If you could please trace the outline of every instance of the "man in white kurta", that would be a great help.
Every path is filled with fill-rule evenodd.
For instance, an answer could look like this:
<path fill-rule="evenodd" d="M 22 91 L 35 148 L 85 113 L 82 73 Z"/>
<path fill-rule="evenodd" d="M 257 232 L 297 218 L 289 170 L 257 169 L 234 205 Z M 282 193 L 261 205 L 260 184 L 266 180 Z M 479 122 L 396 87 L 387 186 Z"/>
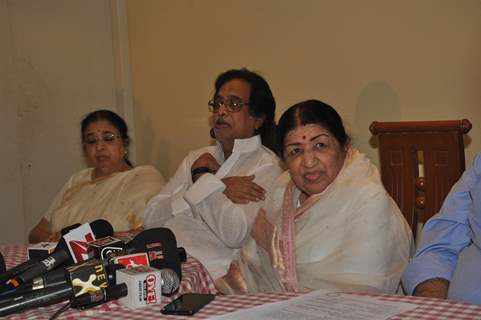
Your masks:
<path fill-rule="evenodd" d="M 174 175 L 160 193 L 151 200 L 145 212 L 144 227 L 149 228 L 163 226 L 171 229 L 176 236 L 178 245 L 184 247 L 189 254 L 200 260 L 214 279 L 225 274 L 231 261 L 249 234 L 250 228 L 261 205 L 262 201 L 245 204 L 235 204 L 223 194 L 225 186 L 221 179 L 230 176 L 244 176 L 255 175 L 254 182 L 267 190 L 282 171 L 279 160 L 275 154 L 261 144 L 261 138 L 257 135 L 251 138 L 235 140 L 233 152 L 228 159 L 224 162 L 222 149 L 219 145 L 202 148 L 192 152 L 184 159 Z M 208 173 L 203 175 L 193 184 L 191 176 L 191 165 L 201 154 L 209 152 L 221 166 L 215 175 Z"/>
<path fill-rule="evenodd" d="M 214 279 L 225 274 L 233 257 L 249 234 L 251 226 L 265 196 L 266 191 L 281 172 L 280 159 L 271 151 L 274 147 L 271 137 L 275 134 L 275 101 L 268 84 L 261 76 L 246 69 L 227 71 L 219 75 L 215 82 L 215 94 L 208 104 L 213 120 L 212 132 L 218 145 L 199 149 L 190 153 L 182 162 L 174 176 L 155 198 L 149 204 L 145 212 L 144 228 L 163 226 L 170 228 L 174 233 L 179 245 L 184 247 L 189 254 L 200 260 Z"/>

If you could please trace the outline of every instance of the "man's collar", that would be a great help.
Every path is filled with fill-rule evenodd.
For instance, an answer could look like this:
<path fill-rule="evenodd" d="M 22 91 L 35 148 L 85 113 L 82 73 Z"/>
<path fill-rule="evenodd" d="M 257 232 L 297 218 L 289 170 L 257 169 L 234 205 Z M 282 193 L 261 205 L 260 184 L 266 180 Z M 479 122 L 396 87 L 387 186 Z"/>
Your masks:
<path fill-rule="evenodd" d="M 254 136 L 249 138 L 241 139 L 235 139 L 232 153 L 247 153 L 252 152 L 258 149 L 262 144 L 261 140 L 260 135 L 256 135 Z M 222 150 L 221 144 L 217 141 L 217 146 Z"/>

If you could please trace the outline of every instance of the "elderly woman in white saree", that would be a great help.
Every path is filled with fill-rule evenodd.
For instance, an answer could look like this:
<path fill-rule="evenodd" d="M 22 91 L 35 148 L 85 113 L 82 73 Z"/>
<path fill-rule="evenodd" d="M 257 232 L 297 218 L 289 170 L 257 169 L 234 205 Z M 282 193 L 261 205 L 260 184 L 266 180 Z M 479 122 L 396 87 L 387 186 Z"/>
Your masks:
<path fill-rule="evenodd" d="M 351 147 L 340 117 L 332 107 L 317 100 L 309 100 L 292 106 L 284 113 L 279 122 L 280 148 L 288 170 L 280 176 L 263 209 L 259 211 L 249 238 L 242 248 L 237 259 L 232 262 L 227 275 L 216 280 L 216 285 L 223 293 L 269 292 L 276 291 L 308 291 L 318 289 L 394 293 L 398 287 L 401 274 L 408 262 L 412 240 L 411 231 L 395 203 L 384 189 L 377 170 L 364 155 Z"/>
<path fill-rule="evenodd" d="M 90 168 L 85 169 L 73 175 L 56 196 L 49 209 L 30 233 L 29 241 L 33 243 L 44 241 L 57 241 L 60 237 L 60 229 L 78 223 L 84 223 L 99 219 L 108 220 L 116 233 L 130 231 L 142 227 L 143 221 L 143 211 L 150 198 L 160 191 L 164 181 L 160 173 L 153 166 L 145 166 L 133 167 L 127 157 L 127 150 L 130 139 L 125 121 L 115 113 L 109 110 L 97 110 L 87 115 L 82 121 L 81 130 L 84 154 Z"/>

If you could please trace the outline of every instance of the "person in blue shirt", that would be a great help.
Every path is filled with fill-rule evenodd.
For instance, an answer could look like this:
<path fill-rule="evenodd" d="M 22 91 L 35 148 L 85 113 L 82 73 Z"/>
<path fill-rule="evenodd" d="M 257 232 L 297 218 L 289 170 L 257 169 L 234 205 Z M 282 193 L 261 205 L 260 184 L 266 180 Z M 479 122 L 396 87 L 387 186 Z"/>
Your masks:
<path fill-rule="evenodd" d="M 420 244 L 414 257 L 406 269 L 402 277 L 403 285 L 408 294 L 422 296 L 456 300 L 476 304 L 481 304 L 481 153 L 478 153 L 475 158 L 471 167 L 465 171 L 459 181 L 455 184 L 446 198 L 440 211 L 427 222 L 424 227 Z"/>

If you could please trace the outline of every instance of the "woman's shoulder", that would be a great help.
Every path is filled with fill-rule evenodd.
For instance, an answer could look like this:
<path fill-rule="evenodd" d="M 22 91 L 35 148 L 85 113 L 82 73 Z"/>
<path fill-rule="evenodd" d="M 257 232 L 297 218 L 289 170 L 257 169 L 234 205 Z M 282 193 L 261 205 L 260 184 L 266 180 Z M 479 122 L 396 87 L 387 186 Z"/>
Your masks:
<path fill-rule="evenodd" d="M 160 173 L 157 169 L 157 168 L 152 165 L 139 165 L 141 166 L 137 166 L 131 169 L 130 171 L 134 173 L 146 173 L 150 174 L 155 173 L 161 174 Z"/>
<path fill-rule="evenodd" d="M 142 165 L 132 168 L 131 170 L 127 171 L 128 175 L 131 176 L 135 177 L 135 179 L 142 179 L 147 178 L 151 180 L 153 179 L 157 179 L 161 180 L 162 183 L 164 180 L 161 174 L 156 167 L 155 167 L 151 165 Z"/>
<path fill-rule="evenodd" d="M 70 176 L 69 180 L 68 181 L 69 184 L 74 185 L 80 183 L 87 182 L 92 180 L 92 171 L 95 169 L 90 167 L 88 168 L 84 168 Z"/>
<path fill-rule="evenodd" d="M 340 180 L 344 181 L 347 185 L 351 185 L 357 188 L 360 183 L 364 185 L 376 189 L 384 189 L 378 168 L 375 166 L 365 154 L 360 152 L 356 149 L 352 149 L 350 159 L 349 165 L 343 169 L 342 176 Z"/>
<path fill-rule="evenodd" d="M 337 190 L 349 195 L 352 200 L 356 199 L 363 202 L 370 201 L 378 202 L 379 201 L 385 201 L 390 198 L 390 197 L 383 185 L 378 169 L 369 159 L 366 155 L 353 148 L 351 162 L 345 169 L 337 184 L 338 186 Z"/>

